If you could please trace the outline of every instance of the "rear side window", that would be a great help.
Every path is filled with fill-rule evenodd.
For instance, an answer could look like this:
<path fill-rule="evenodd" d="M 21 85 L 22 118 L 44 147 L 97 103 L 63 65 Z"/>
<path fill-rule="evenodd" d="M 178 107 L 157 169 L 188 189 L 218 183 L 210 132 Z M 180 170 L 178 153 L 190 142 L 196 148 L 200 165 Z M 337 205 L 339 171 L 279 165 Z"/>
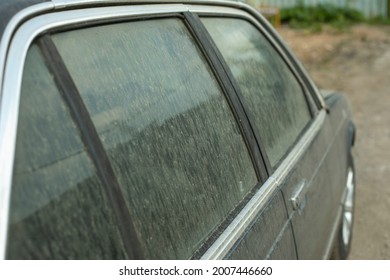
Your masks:
<path fill-rule="evenodd" d="M 161 19 L 107 25 L 54 34 L 52 38 L 73 79 L 98 133 L 99 138 L 105 149 L 132 218 L 136 233 L 145 258 L 180 259 L 189 258 L 227 217 L 257 183 L 257 177 L 244 141 L 229 107 L 213 74 L 182 21 L 178 19 Z M 80 141 L 72 140 L 81 147 L 74 148 L 69 144 L 55 144 L 51 130 L 36 130 L 43 118 L 49 120 L 57 130 L 64 130 L 63 119 L 55 117 L 62 111 L 48 104 L 46 110 L 37 119 L 25 120 L 24 139 L 17 148 L 27 147 L 28 151 L 21 153 L 17 152 L 17 162 L 24 164 L 29 171 L 23 191 L 14 191 L 13 198 L 13 209 L 21 207 L 29 192 L 36 192 L 48 199 L 48 192 L 58 184 L 70 181 L 65 175 L 88 168 L 92 178 L 94 170 L 84 152 Z M 96 178 L 92 189 L 76 183 L 70 186 L 73 202 L 68 202 L 72 210 L 49 213 L 50 221 L 43 214 L 31 223 L 45 223 L 49 232 L 60 223 L 69 228 L 78 227 L 72 220 L 62 220 L 62 215 L 69 215 L 74 219 L 82 217 L 77 211 L 109 221 L 109 213 L 104 212 L 104 203 L 93 196 L 84 197 L 78 192 L 99 191 L 99 183 Z M 50 153 L 58 165 L 65 166 L 64 173 L 50 173 L 50 178 L 39 184 L 31 181 L 43 167 L 34 163 L 35 159 L 26 159 L 39 145 L 39 141 L 54 145 L 59 154 L 67 152 L 65 156 Z M 92 233 L 112 240 L 113 252 L 120 239 L 107 224 L 108 229 L 81 228 L 86 235 Z M 42 245 L 34 239 L 39 237 L 44 244 L 48 235 L 39 226 L 36 231 L 25 231 L 19 238 L 30 239 L 32 249 Z M 40 95 L 26 86 L 26 90 L 35 100 L 34 107 L 38 116 Z M 70 131 L 61 131 L 57 133 L 61 141 L 63 137 L 77 138 L 77 128 Z M 84 162 L 67 167 L 65 163 L 67 157 L 71 158 L 85 156 Z M 37 89 L 41 95 L 57 95 L 57 103 L 61 103 L 55 88 L 51 91 Z M 32 83 L 40 84 L 42 77 L 29 77 L 33 74 L 25 69 L 26 79 L 33 79 Z M 53 242 L 68 243 L 67 237 L 60 234 Z M 90 200 L 92 204 L 79 205 L 76 200 Z M 16 220 L 25 227 L 26 221 L 22 215 Z M 15 171 L 14 182 L 18 181 L 22 175 Z M 116 256 L 126 258 L 125 252 L 121 256 L 120 245 Z M 64 196 L 58 195 L 55 205 L 61 202 Z M 29 214 L 34 217 L 41 204 Z M 59 258 L 48 250 L 47 256 Z M 28 135 L 36 133 L 37 141 Z M 79 250 L 93 245 L 86 243 Z M 98 257 L 113 258 L 103 254 Z M 31 139 L 38 142 L 28 143 Z M 20 170 L 17 164 L 14 170 Z M 50 77 L 46 72 L 46 80 Z"/>
<path fill-rule="evenodd" d="M 247 21 L 241 19 L 223 18 L 203 18 L 202 20 L 225 59 L 240 87 L 244 103 L 251 116 L 256 134 L 260 137 L 271 165 L 273 169 L 294 143 L 301 132 L 311 119 L 308 105 L 301 86 L 287 65 L 274 48 L 259 30 Z"/>

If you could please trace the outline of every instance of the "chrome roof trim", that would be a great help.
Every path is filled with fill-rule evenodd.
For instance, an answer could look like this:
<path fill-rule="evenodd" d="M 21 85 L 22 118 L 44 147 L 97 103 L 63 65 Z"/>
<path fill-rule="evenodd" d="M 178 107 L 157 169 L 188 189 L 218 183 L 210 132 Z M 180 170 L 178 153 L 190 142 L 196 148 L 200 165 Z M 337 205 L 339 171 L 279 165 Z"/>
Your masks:
<path fill-rule="evenodd" d="M 0 259 L 4 259 L 6 252 L 7 231 L 10 202 L 14 156 L 15 145 L 17 130 L 18 116 L 22 74 L 26 55 L 29 47 L 33 40 L 41 33 L 45 31 L 56 27 L 88 21 L 109 19 L 111 18 L 142 15 L 186 12 L 189 8 L 182 4 L 165 5 L 157 4 L 159 5 L 120 6 L 97 8 L 90 8 L 81 10 L 63 11 L 37 16 L 23 23 L 13 37 L 8 50 L 5 54 L 9 57 L 5 63 L 2 101 L 0 104 Z"/>
<path fill-rule="evenodd" d="M 188 4 L 211 5 L 217 5 L 222 6 L 226 5 L 231 6 L 245 6 L 247 5 L 242 5 L 242 1 L 238 0 L 178 0 L 121 0 L 50 0 L 57 8 L 64 7 L 71 7 L 83 5 L 84 6 L 96 4 L 113 5 L 137 5 L 160 4 L 183 4 L 187 5 Z"/>
<path fill-rule="evenodd" d="M 82 5 L 86 5 L 104 3 L 115 3 L 114 1 L 100 0 L 51 0 L 51 1 L 54 5 L 57 8 L 61 8 L 71 6 Z M 118 1 L 119 3 L 122 1 Z M 127 2 L 129 2 L 128 0 Z"/>
<path fill-rule="evenodd" d="M 248 13 L 240 9 L 237 9 L 237 7 L 227 7 L 229 6 L 221 7 L 217 7 L 203 6 L 190 3 L 187 5 L 189 8 L 190 12 L 196 13 L 200 13 L 204 15 L 207 14 L 215 15 L 220 14 L 226 16 L 226 15 L 239 16 L 248 17 Z M 237 3 L 232 3 L 235 4 Z"/>
<path fill-rule="evenodd" d="M 9 45 L 13 35 L 18 27 L 23 21 L 32 16 L 46 11 L 54 9 L 53 3 L 49 2 L 42 2 L 44 3 L 37 4 L 24 9 L 19 12 L 14 16 L 12 18 L 7 25 L 5 29 L 0 41 L 0 62 L 4 62 L 0 66 L 0 105 L 2 101 L 2 84 L 4 72 L 4 67 Z"/>
<path fill-rule="evenodd" d="M 238 215 L 211 247 L 206 252 L 201 259 L 223 259 L 233 247 L 248 227 L 266 205 L 269 200 L 278 188 L 293 167 L 304 153 L 305 149 L 314 139 L 319 132 L 325 120 L 326 116 L 325 110 L 321 110 L 302 138 L 285 159 L 275 172 L 264 184 L 252 198 Z"/>

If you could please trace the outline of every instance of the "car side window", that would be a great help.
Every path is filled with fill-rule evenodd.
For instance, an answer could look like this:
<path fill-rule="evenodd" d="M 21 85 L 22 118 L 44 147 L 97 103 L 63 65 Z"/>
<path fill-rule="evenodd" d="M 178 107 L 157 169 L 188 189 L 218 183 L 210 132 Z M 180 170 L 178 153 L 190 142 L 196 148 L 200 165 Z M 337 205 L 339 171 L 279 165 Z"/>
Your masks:
<path fill-rule="evenodd" d="M 55 34 L 52 37 L 86 105 L 122 189 L 146 258 L 184 259 L 191 256 L 257 183 L 257 177 L 240 130 L 212 72 L 181 19 L 148 20 L 93 27 Z"/>
<path fill-rule="evenodd" d="M 309 108 L 303 89 L 285 62 L 266 38 L 256 27 L 246 20 L 235 18 L 219 18 L 207 17 L 202 20 L 229 67 L 240 88 L 244 104 L 250 116 L 253 120 L 252 124 L 256 134 L 260 138 L 272 168 L 276 166 L 292 145 L 296 142 L 297 138 L 311 119 Z"/>
<path fill-rule="evenodd" d="M 27 55 L 23 75 L 12 185 L 7 248 L 7 259 L 122 259 L 126 258 L 116 221 L 93 165 L 85 150 L 78 131 L 45 63 L 38 47 L 33 44 Z"/>

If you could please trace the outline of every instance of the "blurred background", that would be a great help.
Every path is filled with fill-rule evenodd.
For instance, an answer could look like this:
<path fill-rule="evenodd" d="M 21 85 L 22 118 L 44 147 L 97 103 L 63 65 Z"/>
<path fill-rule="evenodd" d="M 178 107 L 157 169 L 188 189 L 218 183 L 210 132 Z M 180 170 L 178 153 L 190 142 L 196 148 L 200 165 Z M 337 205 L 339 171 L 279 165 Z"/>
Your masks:
<path fill-rule="evenodd" d="M 357 125 L 357 138 L 354 150 L 355 162 L 357 173 L 357 186 L 354 231 L 350 259 L 390 259 L 390 0 L 247 0 L 246 2 L 259 10 L 271 22 L 303 64 L 320 89 L 330 89 L 345 93 L 351 102 L 355 121 Z"/>

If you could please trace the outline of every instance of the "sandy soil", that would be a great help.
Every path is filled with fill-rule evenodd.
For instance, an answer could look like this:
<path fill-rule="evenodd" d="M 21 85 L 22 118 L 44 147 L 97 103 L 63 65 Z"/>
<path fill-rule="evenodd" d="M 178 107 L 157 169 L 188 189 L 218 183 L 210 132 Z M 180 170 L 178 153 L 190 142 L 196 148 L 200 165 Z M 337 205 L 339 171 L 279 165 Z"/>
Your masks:
<path fill-rule="evenodd" d="M 359 25 L 342 32 L 328 29 L 316 34 L 309 34 L 305 31 L 298 31 L 283 27 L 279 31 L 283 37 L 301 60 L 319 88 L 338 90 L 348 95 L 352 105 L 354 116 L 357 126 L 357 141 L 354 149 L 355 163 L 357 171 L 357 190 L 355 215 L 352 249 L 349 259 L 390 259 L 390 26 L 379 26 Z"/>

